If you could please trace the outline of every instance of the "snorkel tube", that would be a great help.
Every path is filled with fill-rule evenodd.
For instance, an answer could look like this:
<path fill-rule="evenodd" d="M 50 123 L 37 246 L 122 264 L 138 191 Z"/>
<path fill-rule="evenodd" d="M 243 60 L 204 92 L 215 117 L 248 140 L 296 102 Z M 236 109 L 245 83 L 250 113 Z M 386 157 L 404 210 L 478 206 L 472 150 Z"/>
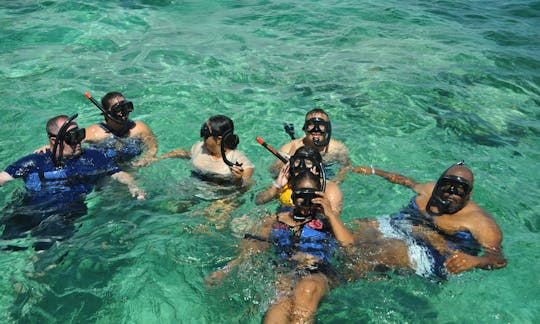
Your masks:
<path fill-rule="evenodd" d="M 237 161 L 234 163 L 227 159 L 225 149 L 225 142 L 233 141 L 234 145 L 231 146 L 235 147 L 239 142 L 238 136 L 234 135 L 231 131 L 227 131 L 222 137 L 221 146 L 220 144 L 222 158 L 223 162 L 230 167 L 236 166 L 240 166 L 240 168 L 243 164 Z"/>
<path fill-rule="evenodd" d="M 120 120 L 114 117 L 106 110 L 93 98 L 89 92 L 85 92 L 85 97 L 87 97 L 102 113 L 104 115 L 108 118 L 117 123 L 120 125 L 123 125 L 128 121 Z"/>
<path fill-rule="evenodd" d="M 280 160 L 284 163 L 287 163 L 288 161 L 287 159 L 280 154 L 272 147 L 265 142 L 261 137 L 257 137 L 256 140 L 256 141 L 264 147 Z"/>
<path fill-rule="evenodd" d="M 66 131 L 69 126 L 74 119 L 78 117 L 78 114 L 74 114 L 66 120 L 59 130 L 55 136 L 55 140 L 52 151 L 51 156 L 53 163 L 56 167 L 60 166 L 63 158 L 64 142 Z M 56 156 L 57 152 L 59 152 L 59 157 Z"/>

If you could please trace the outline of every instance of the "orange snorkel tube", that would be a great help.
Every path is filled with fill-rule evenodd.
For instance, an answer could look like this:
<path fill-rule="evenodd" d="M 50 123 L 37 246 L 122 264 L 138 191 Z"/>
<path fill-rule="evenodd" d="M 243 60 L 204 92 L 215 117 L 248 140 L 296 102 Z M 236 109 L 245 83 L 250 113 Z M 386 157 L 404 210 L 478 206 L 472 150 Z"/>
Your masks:
<path fill-rule="evenodd" d="M 257 137 L 256 140 L 256 141 L 264 147 L 284 163 L 287 163 L 288 161 L 287 159 L 280 154 L 272 147 L 265 142 L 264 141 L 261 137 Z"/>

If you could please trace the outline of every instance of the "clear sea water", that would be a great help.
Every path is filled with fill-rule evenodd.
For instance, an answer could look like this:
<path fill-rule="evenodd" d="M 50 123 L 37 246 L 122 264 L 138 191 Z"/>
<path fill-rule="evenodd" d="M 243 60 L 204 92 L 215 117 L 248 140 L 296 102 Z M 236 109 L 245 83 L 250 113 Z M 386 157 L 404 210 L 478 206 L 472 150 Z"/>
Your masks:
<path fill-rule="evenodd" d="M 371 164 L 425 181 L 434 180 L 449 165 L 463 158 L 476 174 L 474 199 L 492 214 L 503 230 L 508 267 L 497 271 L 470 271 L 442 284 L 414 276 L 355 282 L 335 289 L 323 301 L 316 317 L 319 323 L 540 323 L 540 214 L 540 2 L 529 0 L 503 1 L 336 1 L 225 1 L 135 0 L 113 1 L 19 0 L 0 3 L 0 168 L 46 143 L 44 124 L 52 115 L 80 113 L 78 121 L 84 126 L 101 121 L 100 113 L 83 95 L 87 90 L 97 98 L 114 89 L 122 92 L 135 103 L 134 118 L 146 122 L 159 138 L 159 154 L 177 148 L 189 148 L 198 138 L 199 125 L 212 114 L 226 114 L 235 120 L 241 148 L 256 165 L 256 186 L 244 196 L 243 204 L 232 213 L 232 219 L 254 219 L 276 205 L 254 206 L 253 195 L 272 181 L 267 168 L 274 158 L 254 141 L 258 135 L 277 148 L 288 140 L 282 123 L 293 123 L 300 131 L 305 111 L 320 106 L 331 115 L 335 138 L 346 142 L 355 165 Z M 189 161 L 170 159 L 133 172 L 150 196 L 146 202 L 134 202 L 120 185 L 112 184 L 88 196 L 89 214 L 78 221 L 79 231 L 68 241 L 38 255 L 31 251 L 0 253 L 0 317 L 3 323 L 259 323 L 272 295 L 271 271 L 263 261 L 242 268 L 216 288 L 206 289 L 203 278 L 234 257 L 238 234 L 231 225 L 219 230 L 206 224 L 204 194 L 189 182 Z M 396 211 L 407 202 L 413 192 L 372 176 L 349 175 L 342 186 L 345 197 L 343 219 L 370 218 Z M 10 204 L 23 186 L 19 180 L 0 188 L 0 207 Z M 184 209 L 171 208 L 184 203 Z"/>

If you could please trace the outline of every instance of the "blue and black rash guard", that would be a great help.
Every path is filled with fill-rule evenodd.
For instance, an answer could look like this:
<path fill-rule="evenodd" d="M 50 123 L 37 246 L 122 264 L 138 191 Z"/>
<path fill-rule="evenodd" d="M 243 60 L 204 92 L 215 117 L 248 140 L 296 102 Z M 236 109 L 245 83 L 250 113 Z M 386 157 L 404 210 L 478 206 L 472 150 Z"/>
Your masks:
<path fill-rule="evenodd" d="M 274 243 L 276 253 L 281 260 L 287 260 L 295 254 L 299 252 L 314 256 L 320 260 L 319 264 L 324 265 L 328 265 L 332 254 L 335 249 L 335 239 L 329 225 L 326 221 L 315 218 L 303 225 L 295 233 L 294 228 L 278 220 L 273 226 L 271 231 L 270 240 Z"/>
<path fill-rule="evenodd" d="M 127 137 L 129 130 L 135 127 L 136 123 L 130 119 L 124 128 L 120 133 L 114 131 L 104 123 L 100 123 L 99 125 L 105 132 L 109 133 L 113 136 L 99 142 L 90 144 L 91 148 L 104 152 L 109 157 L 114 159 L 118 163 L 124 163 L 132 160 L 144 152 L 144 143 L 142 139 L 137 137 Z"/>
<path fill-rule="evenodd" d="M 451 234 L 446 233 L 438 229 L 435 225 L 432 220 L 419 216 L 424 219 L 423 223 L 432 229 L 436 231 L 445 238 L 447 242 L 447 246 L 451 249 L 460 251 L 470 255 L 478 255 L 481 250 L 481 246 L 469 231 L 456 231 L 455 233 Z M 418 215 L 420 212 L 419 208 L 416 203 L 415 197 L 414 196 L 409 204 L 408 209 L 413 214 Z"/>
<path fill-rule="evenodd" d="M 27 192 L 24 202 L 25 205 L 39 206 L 41 211 L 60 212 L 70 208 L 75 204 L 84 204 L 85 196 L 92 191 L 98 181 L 107 176 L 121 171 L 116 163 L 99 151 L 90 149 L 84 149 L 78 158 L 65 159 L 62 167 L 57 168 L 51 158 L 51 152 L 32 154 L 25 157 L 8 166 L 5 171 L 14 178 L 23 178 Z"/>

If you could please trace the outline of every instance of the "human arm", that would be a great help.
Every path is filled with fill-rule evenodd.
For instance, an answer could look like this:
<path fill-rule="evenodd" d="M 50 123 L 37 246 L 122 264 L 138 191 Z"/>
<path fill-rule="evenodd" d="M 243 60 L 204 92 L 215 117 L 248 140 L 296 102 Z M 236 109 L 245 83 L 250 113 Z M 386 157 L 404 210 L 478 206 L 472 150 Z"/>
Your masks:
<path fill-rule="evenodd" d="M 50 145 L 45 145 L 41 147 L 33 151 L 35 152 L 32 153 L 36 154 L 40 153 L 44 153 L 48 150 L 50 149 Z"/>
<path fill-rule="evenodd" d="M 133 163 L 134 166 L 147 166 L 151 163 L 155 161 L 155 157 L 157 153 L 158 148 L 158 144 L 157 139 L 154 133 L 150 129 L 147 125 L 137 120 L 135 129 L 136 129 L 135 137 L 136 136 L 140 138 L 144 144 L 144 151 L 143 155 L 138 160 Z"/>
<path fill-rule="evenodd" d="M 228 262 L 226 265 L 211 273 L 205 280 L 206 286 L 212 286 L 220 284 L 224 277 L 228 275 L 234 269 L 253 256 L 258 254 L 268 249 L 269 245 L 268 240 L 272 217 L 264 219 L 263 224 L 262 231 L 259 231 L 258 235 L 252 235 L 246 234 L 241 240 L 238 246 L 238 253 L 237 257 Z"/>
<path fill-rule="evenodd" d="M 146 195 L 145 191 L 138 187 L 135 181 L 129 173 L 122 171 L 113 174 L 111 177 L 115 180 L 119 182 L 128 186 L 129 191 L 132 196 L 137 198 L 137 200 L 144 200 L 146 199 Z"/>
<path fill-rule="evenodd" d="M 342 221 L 339 214 L 334 210 L 332 205 L 330 201 L 326 196 L 325 192 L 320 191 L 316 193 L 318 196 L 312 199 L 312 203 L 320 205 L 325 216 L 329 221 L 331 227 L 333 231 L 335 237 L 342 245 L 347 246 L 351 246 L 354 242 L 354 238 L 351 232 L 350 232 Z"/>
<path fill-rule="evenodd" d="M 465 225 L 479 244 L 482 246 L 483 254 L 477 256 L 473 255 L 469 255 L 462 252 L 456 251 L 445 261 L 445 265 L 448 271 L 455 274 L 475 268 L 490 270 L 502 268 L 507 265 L 507 261 L 504 256 L 502 249 L 502 233 L 499 227 L 490 215 L 482 210 L 478 210 L 476 215 L 464 215 L 470 222 Z"/>
<path fill-rule="evenodd" d="M 285 163 L 281 168 L 277 178 L 268 186 L 268 188 L 258 193 L 255 198 L 255 204 L 260 205 L 269 202 L 280 194 L 282 190 L 286 185 L 288 181 L 289 169 L 289 163 Z"/>
<path fill-rule="evenodd" d="M 2 186 L 6 183 L 15 179 L 8 173 L 4 171 L 3 171 L 1 172 L 0 173 L 0 186 Z"/>
<path fill-rule="evenodd" d="M 414 179 L 406 177 L 397 173 L 393 173 L 378 169 L 377 169 L 372 166 L 360 166 L 352 168 L 353 172 L 366 175 L 377 175 L 384 178 L 390 182 L 402 185 L 410 188 L 415 189 L 415 187 L 418 183 Z"/>

